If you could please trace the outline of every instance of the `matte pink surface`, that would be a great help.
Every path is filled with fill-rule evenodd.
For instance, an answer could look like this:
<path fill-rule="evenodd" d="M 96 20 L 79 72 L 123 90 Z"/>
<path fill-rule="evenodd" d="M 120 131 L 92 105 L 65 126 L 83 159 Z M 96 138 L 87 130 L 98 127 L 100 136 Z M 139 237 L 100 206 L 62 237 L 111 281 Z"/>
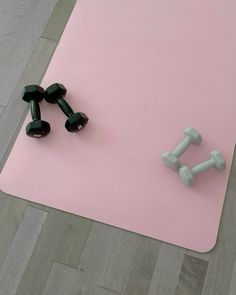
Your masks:
<path fill-rule="evenodd" d="M 181 246 L 202 252 L 210 250 L 215 245 L 229 174 L 235 141 L 236 129 L 235 119 L 236 109 L 236 51 L 235 18 L 236 2 L 219 0 L 210 1 L 138 0 L 79 0 L 75 8 L 43 81 L 42 85 L 46 87 L 55 82 L 62 82 L 68 89 L 67 99 L 74 109 L 84 111 L 91 118 L 85 130 L 76 134 L 69 134 L 64 127 L 66 118 L 56 105 L 42 104 L 42 118 L 51 123 L 52 133 L 44 139 L 29 139 L 25 134 L 25 124 L 31 119 L 28 115 L 0 178 L 0 186 L 3 191 L 27 199 Z M 202 146 L 189 148 L 181 160 L 191 166 L 208 158 L 211 149 L 220 149 L 227 161 L 227 168 L 222 174 L 213 169 L 197 177 L 192 188 L 185 187 L 181 182 L 177 173 L 165 167 L 160 158 L 161 152 L 171 150 L 183 137 L 182 131 L 183 127 L 194 127 L 202 133 L 204 140 Z"/>

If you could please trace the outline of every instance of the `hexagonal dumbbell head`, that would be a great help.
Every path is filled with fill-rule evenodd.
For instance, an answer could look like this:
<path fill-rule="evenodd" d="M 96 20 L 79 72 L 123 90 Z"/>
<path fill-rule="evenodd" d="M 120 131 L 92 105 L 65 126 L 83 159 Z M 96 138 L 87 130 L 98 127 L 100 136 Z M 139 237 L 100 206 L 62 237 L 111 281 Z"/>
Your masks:
<path fill-rule="evenodd" d="M 192 128 L 185 128 L 183 131 L 186 137 L 187 135 L 190 139 L 192 144 L 199 145 L 202 141 L 202 137 L 201 135 L 196 129 Z"/>
<path fill-rule="evenodd" d="M 36 100 L 38 102 L 42 101 L 44 97 L 45 93 L 43 88 L 37 85 L 27 85 L 29 86 L 25 86 L 23 91 L 23 95 L 22 99 L 27 102 L 29 103 L 30 102 L 33 100 Z"/>
<path fill-rule="evenodd" d="M 205 171 L 206 171 L 211 168 L 214 167 L 220 171 L 224 170 L 226 168 L 226 164 L 225 160 L 223 156 L 219 151 L 215 150 L 210 153 L 211 156 L 210 159 L 195 166 L 191 169 L 187 166 L 182 166 L 179 171 L 179 174 L 182 181 L 185 185 L 190 186 L 192 185 L 194 178 L 194 176 Z"/>
<path fill-rule="evenodd" d="M 180 162 L 176 155 L 175 155 L 171 152 L 163 152 L 161 156 L 161 157 L 164 162 L 166 166 L 174 170 L 178 170 L 181 166 Z"/>
<path fill-rule="evenodd" d="M 194 175 L 191 170 L 188 166 L 182 166 L 179 170 L 179 174 L 182 181 L 185 185 L 190 186 L 192 185 L 194 177 Z"/>
<path fill-rule="evenodd" d="M 64 85 L 58 83 L 54 83 L 46 89 L 45 94 L 45 100 L 49 103 L 57 103 L 57 99 L 60 97 L 64 97 L 66 95 L 67 91 L 67 90 L 64 86 Z"/>
<path fill-rule="evenodd" d="M 26 134 L 31 137 L 37 138 L 44 137 L 49 134 L 50 130 L 50 126 L 48 122 L 40 120 L 36 120 L 29 123 L 26 127 Z"/>
<path fill-rule="evenodd" d="M 226 163 L 224 158 L 222 154 L 217 150 L 213 150 L 210 154 L 211 154 L 211 158 L 214 163 L 215 167 L 220 171 L 224 170 L 226 167 Z"/>
<path fill-rule="evenodd" d="M 74 132 L 79 131 L 83 129 L 87 123 L 89 119 L 88 118 L 84 113 L 79 112 L 74 114 L 68 118 L 65 124 L 66 129 L 70 132 Z"/>
<path fill-rule="evenodd" d="M 161 156 L 165 164 L 170 168 L 174 170 L 178 170 L 181 166 L 179 159 L 179 158 L 187 149 L 191 144 L 199 145 L 202 141 L 202 137 L 201 135 L 196 129 L 192 128 L 186 128 L 183 130 L 185 137 L 177 146 L 173 152 L 163 152 Z"/>

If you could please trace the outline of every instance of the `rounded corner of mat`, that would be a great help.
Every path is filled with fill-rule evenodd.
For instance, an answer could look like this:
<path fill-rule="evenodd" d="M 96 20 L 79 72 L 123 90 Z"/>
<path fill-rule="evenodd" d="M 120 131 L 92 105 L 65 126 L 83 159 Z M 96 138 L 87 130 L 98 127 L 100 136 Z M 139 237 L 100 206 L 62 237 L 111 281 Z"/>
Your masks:
<path fill-rule="evenodd" d="M 202 247 L 199 247 L 199 248 L 194 251 L 196 251 L 200 253 L 208 253 L 212 251 L 216 247 L 217 243 L 217 239 L 218 238 L 214 239 L 211 241 L 212 242 L 205 245 L 202 245 Z"/>

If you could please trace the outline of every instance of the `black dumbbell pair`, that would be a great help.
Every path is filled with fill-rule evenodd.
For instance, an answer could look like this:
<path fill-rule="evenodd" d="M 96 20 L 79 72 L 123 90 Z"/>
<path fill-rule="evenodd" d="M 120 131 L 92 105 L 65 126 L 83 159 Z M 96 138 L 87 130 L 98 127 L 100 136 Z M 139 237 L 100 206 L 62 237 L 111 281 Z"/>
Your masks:
<path fill-rule="evenodd" d="M 50 130 L 50 125 L 48 122 L 41 120 L 41 114 L 39 104 L 44 98 L 48 103 L 56 104 L 57 103 L 61 109 L 68 118 L 65 124 L 65 128 L 70 132 L 76 132 L 82 130 L 85 126 L 89 120 L 86 114 L 79 112 L 75 113 L 70 106 L 65 100 L 64 97 L 67 91 L 63 84 L 55 83 L 47 88 L 46 91 L 41 87 L 37 85 L 29 85 L 24 87 L 24 93 L 22 99 L 27 102 L 31 104 L 31 113 L 33 121 L 29 123 L 26 127 L 26 134 L 31 137 L 37 137 L 35 138 L 43 137 L 49 134 Z"/>

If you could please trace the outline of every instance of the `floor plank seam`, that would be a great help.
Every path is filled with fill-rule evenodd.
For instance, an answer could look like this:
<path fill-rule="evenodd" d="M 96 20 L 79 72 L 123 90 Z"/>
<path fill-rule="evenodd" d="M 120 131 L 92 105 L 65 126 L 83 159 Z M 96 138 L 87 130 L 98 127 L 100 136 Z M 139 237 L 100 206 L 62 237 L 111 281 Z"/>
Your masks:
<path fill-rule="evenodd" d="M 48 276 L 44 283 L 43 283 L 42 287 L 41 291 L 42 289 L 42 293 L 40 294 L 44 294 L 44 291 L 46 288 L 48 280 L 52 271 L 53 265 L 53 263 L 55 262 L 51 261 L 51 265 L 50 270 L 48 273 Z"/>
<path fill-rule="evenodd" d="M 5 110 L 5 107 L 1 106 L 0 107 L 1 111 L 0 112 L 0 119 L 3 114 Z"/>
<path fill-rule="evenodd" d="M 78 271 L 78 268 L 72 267 L 71 265 L 60 262 L 56 260 L 53 260 L 53 264 L 56 263 L 60 265 L 64 266 L 73 270 Z"/>
<path fill-rule="evenodd" d="M 49 212 L 40 208 L 33 206 L 29 203 L 30 204 L 26 206 L 28 207 L 39 210 L 43 212 L 46 212 L 48 215 Z"/>
<path fill-rule="evenodd" d="M 111 289 L 110 288 L 99 285 L 97 286 L 100 288 L 106 290 L 115 294 L 121 294 L 121 293 Z"/>
<path fill-rule="evenodd" d="M 46 208 L 43 209 L 42 210 L 47 212 L 48 214 L 49 212 L 49 208 L 46 206 L 42 204 L 36 203 L 29 201 L 29 205 L 32 207 L 40 209 L 38 206 L 42 206 Z"/>
<path fill-rule="evenodd" d="M 59 40 L 51 38 L 45 37 L 44 38 L 43 33 L 40 37 L 40 39 L 43 39 L 55 42 L 57 42 L 57 44 L 60 40 L 59 38 Z"/>

